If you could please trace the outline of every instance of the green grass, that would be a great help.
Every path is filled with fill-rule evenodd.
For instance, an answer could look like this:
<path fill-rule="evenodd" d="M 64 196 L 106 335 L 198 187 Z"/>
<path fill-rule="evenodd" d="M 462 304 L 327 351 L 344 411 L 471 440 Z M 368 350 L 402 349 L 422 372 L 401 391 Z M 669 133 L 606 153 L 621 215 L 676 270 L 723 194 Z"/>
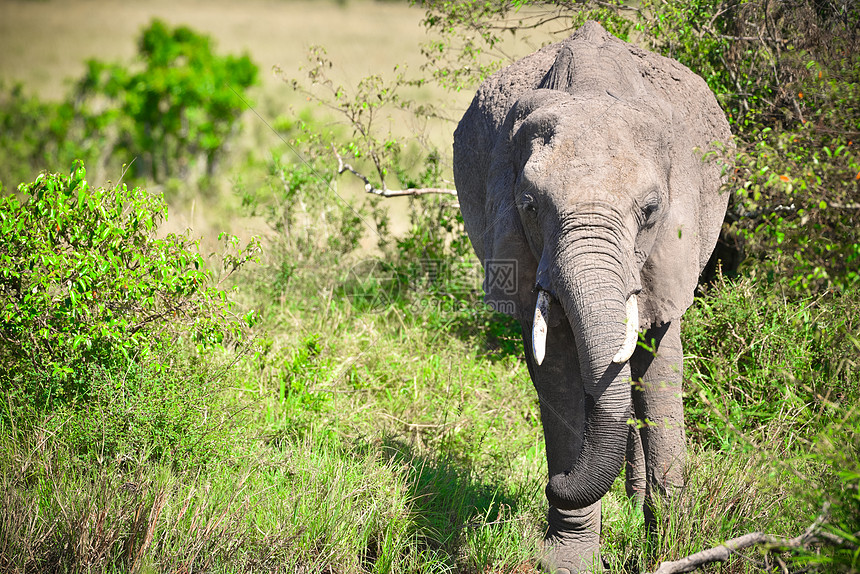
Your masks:
<path fill-rule="evenodd" d="M 272 276 L 282 272 L 281 251 L 277 258 L 243 276 L 245 304 L 259 307 L 263 321 L 256 349 L 235 365 L 207 415 L 215 423 L 205 431 L 208 454 L 179 465 L 167 448 L 152 456 L 156 438 L 139 438 L 97 461 L 75 448 L 74 427 L 128 438 L 127 430 L 98 422 L 86 428 L 83 410 L 69 415 L 66 423 L 47 417 L 3 440 L 1 477 L 5 512 L 0 530 L 0 568 L 14 573 L 32 570 L 163 572 L 188 567 L 208 571 L 463 572 L 533 572 L 544 525 L 545 456 L 537 404 L 511 322 L 495 319 L 478 305 L 478 292 L 465 289 L 452 300 L 445 290 L 422 279 L 400 293 L 389 307 L 368 309 L 364 301 L 334 296 L 348 276 L 348 259 L 330 268 L 298 267 L 274 295 Z M 796 536 L 816 517 L 824 500 L 835 501 L 834 522 L 852 528 L 851 481 L 837 473 L 859 467 L 857 453 L 838 446 L 858 439 L 857 418 L 842 408 L 856 401 L 857 372 L 849 356 L 858 305 L 856 295 L 796 302 L 768 296 L 774 286 L 725 279 L 696 303 L 685 323 L 689 441 L 686 488 L 674 499 L 660 504 L 656 537 L 647 538 L 642 513 L 626 499 L 621 478 L 604 500 L 603 554 L 612 572 L 638 572 L 753 530 Z M 168 393 L 140 405 L 154 416 L 177 411 L 199 417 L 194 405 Z M 708 572 L 761 572 L 762 554 L 753 549 Z M 115 410 L 115 399 L 96 394 L 90 413 Z M 815 321 L 807 329 L 797 316 Z"/>
<path fill-rule="evenodd" d="M 299 438 L 261 436 L 202 468 L 177 472 L 169 460 L 139 464 L 116 462 L 87 466 L 61 445 L 48 443 L 37 433 L 26 440 L 4 440 L 2 475 L 4 513 L 0 539 L 0 563 L 4 571 L 58 570 L 85 571 L 161 571 L 196 568 L 205 571 L 320 571 L 330 568 L 346 572 L 484 571 L 487 566 L 512 567 L 528 559 L 536 538 L 536 517 L 517 508 L 518 501 L 472 473 L 429 453 L 421 456 L 413 446 L 397 440 L 345 441 L 324 430 L 310 429 Z"/>
<path fill-rule="evenodd" d="M 52 412 L 40 412 L 9 394 L 3 398 L 0 454 L 0 572 L 430 572 L 483 573 L 534 572 L 544 527 L 546 463 L 538 403 L 526 370 L 517 323 L 489 312 L 481 303 L 481 277 L 454 211 L 435 200 L 402 204 L 405 227 L 379 241 L 315 174 L 333 166 L 298 167 L 252 157 L 234 163 L 235 188 L 271 229 L 262 263 L 235 280 L 239 316 L 254 308 L 260 317 L 254 348 L 199 352 L 187 346 L 164 347 L 154 363 L 123 362 L 124 370 L 82 369 L 74 375 L 91 393 Z M 640 572 L 753 530 L 794 537 L 804 530 L 829 500 L 832 531 L 847 537 L 860 530 L 860 416 L 855 406 L 860 398 L 860 292 L 801 299 L 784 296 L 779 281 L 722 278 L 699 298 L 683 320 L 688 448 L 686 487 L 671 500 L 657 501 L 657 531 L 648 537 L 642 512 L 626 498 L 621 478 L 603 500 L 602 552 L 611 572 Z M 858 572 L 858 557 L 824 548 L 819 554 L 778 554 L 781 560 L 825 560 L 819 571 Z M 766 557 L 751 549 L 705 572 L 759 572 Z M 351 201 L 365 219 L 384 231 L 378 204 Z M 237 215 L 220 204 L 205 217 L 235 221 Z M 184 182 L 166 184 L 192 202 L 199 199 Z M 267 119 L 280 113 L 277 104 L 265 99 Z"/>
<path fill-rule="evenodd" d="M 737 430 L 756 440 L 766 440 L 774 445 L 780 441 L 789 452 L 805 434 L 804 427 L 825 424 L 839 414 L 839 405 L 856 401 L 860 392 L 857 387 L 860 322 L 856 291 L 838 295 L 822 295 L 791 301 L 784 296 L 779 284 L 741 280 L 730 282 L 723 280 L 712 289 L 715 296 L 703 297 L 684 318 L 685 350 L 689 358 L 686 365 L 689 392 L 687 413 L 697 440 L 715 447 L 727 447 L 739 438 L 728 423 L 734 422 Z"/>
<path fill-rule="evenodd" d="M 32 453 L 19 450 L 22 445 L 5 445 L 4 488 L 5 517 L 3 527 L 3 571 L 46 570 L 137 571 L 141 566 L 157 572 L 181 569 L 217 570 L 318 571 L 333 563 L 347 571 L 357 571 L 371 564 L 370 571 L 386 572 L 423 569 L 426 557 L 416 554 L 418 533 L 414 526 L 406 477 L 399 464 L 384 459 L 379 452 L 346 451 L 323 438 L 306 437 L 301 442 L 246 450 L 239 458 L 221 460 L 201 472 L 174 473 L 169 463 L 136 465 L 133 470 L 110 464 L 99 468 L 81 467 L 61 449 L 51 449 L 34 460 Z M 44 472 L 34 477 L 30 470 L 34 464 Z"/>

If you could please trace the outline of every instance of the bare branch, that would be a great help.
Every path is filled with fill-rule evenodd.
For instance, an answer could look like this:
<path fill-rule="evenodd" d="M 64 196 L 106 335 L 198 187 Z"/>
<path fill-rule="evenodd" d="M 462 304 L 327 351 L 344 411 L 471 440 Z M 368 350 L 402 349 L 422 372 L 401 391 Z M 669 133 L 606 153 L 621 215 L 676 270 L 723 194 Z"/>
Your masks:
<path fill-rule="evenodd" d="M 491 20 L 474 22 L 468 27 L 478 32 L 489 30 L 496 32 L 505 32 L 513 30 L 517 31 L 539 29 L 558 20 L 567 20 L 570 24 L 554 31 L 555 35 L 575 29 L 573 14 L 582 9 L 581 2 L 568 2 L 559 4 L 557 8 L 553 11 L 540 12 L 532 15 L 523 16 L 517 12 L 516 17 L 503 16 L 496 21 Z M 627 11 L 642 14 L 642 10 L 638 7 L 631 4 L 610 2 L 602 0 L 593 0 L 593 4 L 600 7 L 615 10 L 616 12 Z"/>
<path fill-rule="evenodd" d="M 692 572 L 702 566 L 715 562 L 726 562 L 733 553 L 749 547 L 760 545 L 766 547 L 768 551 L 798 549 L 805 548 L 812 543 L 825 541 L 838 546 L 854 548 L 853 543 L 833 534 L 821 531 L 822 525 L 826 522 L 829 515 L 829 503 L 825 503 L 820 514 L 812 524 L 799 536 L 790 539 L 758 532 L 749 533 L 729 540 L 720 545 L 691 555 L 679 560 L 663 562 L 653 574 L 672 574 Z"/>
<path fill-rule="evenodd" d="M 349 164 L 344 162 L 342 156 L 337 152 L 336 148 L 332 146 L 333 151 L 338 161 L 338 175 L 348 171 L 364 182 L 366 192 L 388 198 L 392 197 L 415 196 L 437 194 L 457 196 L 456 190 L 444 188 L 410 188 L 402 190 L 389 190 L 383 181 L 381 189 L 374 186 L 368 178 L 354 168 Z"/>

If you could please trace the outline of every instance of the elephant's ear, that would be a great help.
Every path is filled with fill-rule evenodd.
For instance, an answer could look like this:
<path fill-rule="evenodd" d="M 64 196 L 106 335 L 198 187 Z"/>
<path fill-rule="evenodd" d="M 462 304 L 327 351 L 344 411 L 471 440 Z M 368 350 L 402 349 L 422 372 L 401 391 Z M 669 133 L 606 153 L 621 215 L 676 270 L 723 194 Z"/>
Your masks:
<path fill-rule="evenodd" d="M 495 310 L 520 320 L 531 321 L 537 297 L 533 291 L 537 273 L 537 262 L 528 244 L 514 200 L 513 185 L 508 188 L 511 193 L 501 193 L 499 188 L 488 190 L 486 219 L 487 225 L 484 246 L 484 280 L 485 302 Z M 504 185 L 509 182 L 500 182 L 491 178 L 491 184 Z"/>
<path fill-rule="evenodd" d="M 515 204 L 513 187 L 515 179 L 510 155 L 512 132 L 515 120 L 510 110 L 499 127 L 494 129 L 491 120 L 481 106 L 481 99 L 476 96 L 454 134 L 454 171 L 461 211 L 470 241 L 484 268 L 484 282 L 485 302 L 497 311 L 521 319 L 526 316 L 525 308 L 529 305 L 528 296 L 536 275 L 536 263 L 529 250 Z"/>
<path fill-rule="evenodd" d="M 527 118 L 536 111 L 554 102 L 569 99 L 569 94 L 553 90 L 537 89 L 524 95 L 513 105 L 500 129 L 491 153 L 487 177 L 483 219 L 484 223 L 482 251 L 485 274 L 484 284 L 485 302 L 496 310 L 520 320 L 529 321 L 533 319 L 537 295 L 534 289 L 537 277 L 538 260 L 530 245 L 524 230 L 516 204 L 515 189 L 517 178 L 528 158 L 528 152 L 523 147 L 522 138 L 530 139 L 532 132 L 525 128 Z M 560 309 L 550 314 L 549 325 L 556 325 L 563 318 Z M 544 122 L 548 127 L 554 122 Z M 521 128 L 527 131 L 520 133 Z"/>
<path fill-rule="evenodd" d="M 669 177 L 668 184 L 669 208 L 653 248 L 641 271 L 642 293 L 640 299 L 640 320 L 642 325 L 657 325 L 680 318 L 692 303 L 699 276 L 715 246 L 723 219 L 728 199 L 728 193 L 721 193 L 720 167 L 714 160 L 702 157 L 712 147 L 710 141 L 705 142 L 701 135 L 691 134 L 687 124 L 676 114 L 671 114 L 673 132 L 671 136 Z"/>

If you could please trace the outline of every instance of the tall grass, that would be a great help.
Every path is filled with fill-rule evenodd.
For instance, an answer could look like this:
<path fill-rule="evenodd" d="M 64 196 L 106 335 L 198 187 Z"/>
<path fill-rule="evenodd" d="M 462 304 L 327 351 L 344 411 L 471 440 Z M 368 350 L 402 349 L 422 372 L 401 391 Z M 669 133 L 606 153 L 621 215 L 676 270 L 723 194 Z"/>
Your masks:
<path fill-rule="evenodd" d="M 0 531 L 0 567 L 5 571 L 143 571 L 533 572 L 544 525 L 545 456 L 537 402 L 518 346 L 516 325 L 491 315 L 479 303 L 479 291 L 440 283 L 413 266 L 404 288 L 386 294 L 386 306 L 367 306 L 367 300 L 354 297 L 353 260 L 329 261 L 323 272 L 315 271 L 311 251 L 285 282 L 272 282 L 294 255 L 278 249 L 267 264 L 244 275 L 246 304 L 258 307 L 262 318 L 256 350 L 234 366 L 210 400 L 190 394 L 158 394 L 156 378 L 150 401 L 96 402 L 101 413 L 87 427 L 84 410 L 66 422 L 48 417 L 2 439 L 1 477 L 4 509 Z M 673 500 L 657 502 L 658 531 L 648 538 L 641 512 L 626 497 L 620 478 L 604 501 L 603 556 L 613 572 L 638 572 L 752 530 L 795 536 L 814 519 L 826 499 L 834 503 L 832 523 L 848 533 L 857 531 L 855 509 L 857 456 L 858 424 L 849 407 L 857 400 L 857 370 L 850 351 L 856 343 L 857 294 L 794 302 L 774 295 L 774 285 L 723 279 L 695 303 L 684 323 L 689 447 L 686 488 Z M 74 428 L 87 429 L 88 435 L 124 436 L 111 421 L 123 420 L 120 406 L 139 417 L 160 406 L 184 419 L 217 421 L 203 432 L 205 451 L 182 450 L 196 427 L 186 427 L 188 436 L 138 434 L 138 450 L 108 449 L 101 458 L 81 457 Z M 734 557 L 721 572 L 760 572 L 764 558 L 757 550 Z M 165 389 L 199 388 L 212 373 L 187 371 Z M 856 560 L 824 550 L 825 569 Z M 384 262 L 399 274 L 397 250 Z M 125 452 L 150 453 L 131 458 Z"/>
<path fill-rule="evenodd" d="M 518 324 L 482 306 L 480 272 L 454 207 L 439 198 L 408 203 L 407 230 L 395 237 L 379 202 L 344 201 L 334 192 L 334 166 L 306 144 L 308 164 L 248 159 L 235 186 L 243 203 L 271 227 L 264 262 L 235 280 L 244 312 L 255 308 L 260 319 L 254 349 L 197 350 L 177 331 L 163 342 L 151 363 L 141 360 L 82 364 L 72 377 L 89 391 L 50 412 L 38 412 L 10 391 L 0 405 L 0 572 L 445 572 L 533 572 L 545 526 L 545 453 L 538 405 L 523 358 Z M 801 299 L 784 295 L 778 280 L 720 279 L 700 296 L 683 320 L 688 448 L 685 488 L 672 498 L 656 500 L 657 531 L 646 533 L 643 512 L 625 496 L 621 478 L 603 500 L 602 552 L 611 572 L 639 572 L 753 530 L 796 536 L 830 502 L 829 532 L 857 543 L 860 515 L 860 368 L 860 292 Z M 824 547 L 777 557 L 794 568 L 858 572 L 858 554 Z M 45 144 L 19 121 L 53 108 L 11 91 L 5 105 L 27 146 Z M 754 572 L 768 568 L 763 552 L 752 549 L 709 571 Z M 270 122 L 283 133 L 319 137 L 310 116 Z M 398 166 L 404 179 L 440 176 L 439 156 L 423 165 Z M 0 173 L 21 173 L 18 161 Z M 173 180 L 167 190 L 191 189 Z"/>

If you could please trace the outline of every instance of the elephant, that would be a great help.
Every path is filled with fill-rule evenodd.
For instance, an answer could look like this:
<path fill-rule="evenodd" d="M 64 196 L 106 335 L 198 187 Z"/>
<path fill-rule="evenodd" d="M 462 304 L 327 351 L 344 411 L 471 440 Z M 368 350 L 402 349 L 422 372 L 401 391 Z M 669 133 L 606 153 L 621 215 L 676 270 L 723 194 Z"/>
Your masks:
<path fill-rule="evenodd" d="M 685 437 L 681 391 L 682 374 L 681 317 L 692 302 L 698 278 L 716 244 L 729 197 L 721 189 L 732 137 L 725 116 L 704 80 L 679 63 L 626 43 L 610 34 L 597 22 L 587 22 L 566 40 L 545 47 L 497 72 L 482 83 L 454 133 L 454 175 L 465 229 L 484 270 L 484 300 L 491 308 L 520 320 L 528 370 L 539 399 L 547 455 L 549 508 L 541 562 L 551 572 L 600 571 L 600 501 L 627 462 L 627 493 L 645 504 L 646 520 L 654 521 L 651 503 L 659 496 L 669 496 L 683 485 Z"/>

